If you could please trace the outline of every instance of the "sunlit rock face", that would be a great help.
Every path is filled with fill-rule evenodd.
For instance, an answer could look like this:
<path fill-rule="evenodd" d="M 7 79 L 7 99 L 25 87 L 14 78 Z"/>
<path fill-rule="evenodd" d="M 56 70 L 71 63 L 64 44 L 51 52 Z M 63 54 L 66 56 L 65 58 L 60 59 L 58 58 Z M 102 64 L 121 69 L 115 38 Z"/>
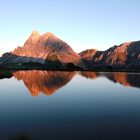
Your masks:
<path fill-rule="evenodd" d="M 130 69 L 132 68 L 137 69 L 140 65 L 139 61 L 140 47 L 140 41 L 136 41 L 138 42 L 130 42 L 119 45 L 121 46 L 116 46 L 112 48 L 111 49 L 113 50 L 108 50 L 104 53 L 101 61 L 103 62 L 101 63 L 105 63 L 113 67 L 117 67 L 121 66 L 126 68 L 124 69 Z"/>
<path fill-rule="evenodd" d="M 11 53 L 20 56 L 25 56 L 37 58 L 41 58 L 45 61 L 46 59 L 52 61 L 59 61 L 63 63 L 72 63 L 77 64 L 80 60 L 80 56 L 72 50 L 72 48 L 66 43 L 57 37 L 53 34 L 49 32 L 42 35 L 36 32 L 32 32 L 31 36 L 29 38 L 25 43 L 23 47 L 19 47 Z"/>
<path fill-rule="evenodd" d="M 79 55 L 81 56 L 81 60 L 85 68 L 85 69 L 89 70 L 93 70 L 92 69 L 94 66 L 93 62 L 93 58 L 97 52 L 97 50 L 95 49 L 87 49 L 87 50 L 80 52 Z"/>
<path fill-rule="evenodd" d="M 84 51 L 83 51 L 80 53 L 79 54 L 81 57 L 81 59 L 90 60 L 92 60 L 93 56 L 96 54 L 97 50 L 95 49 L 88 49 Z"/>
<path fill-rule="evenodd" d="M 82 59 L 83 59 L 87 69 L 102 68 L 100 69 L 111 70 L 116 70 L 121 68 L 125 70 L 133 69 L 135 70 L 139 70 L 140 68 L 140 41 L 135 41 L 137 42 L 127 42 L 122 44 L 118 46 L 114 46 L 110 48 L 105 51 L 98 51 L 93 49 L 84 51 L 81 53 L 80 54 Z"/>
<path fill-rule="evenodd" d="M 127 53 L 128 55 L 127 49 L 130 45 L 132 43 L 125 43 L 119 46 L 115 46 L 107 50 L 102 54 L 102 58 L 99 60 L 102 61 L 107 64 L 112 65 L 125 65 L 127 60 Z"/>
<path fill-rule="evenodd" d="M 68 44 L 57 37 L 53 34 L 49 32 L 42 35 L 41 36 L 38 32 L 34 31 L 30 36 L 25 43 L 23 47 L 19 47 L 17 48 L 13 51 L 9 53 L 3 55 L 2 60 L 4 64 L 11 63 L 28 63 L 30 62 L 43 64 L 49 67 L 53 64 L 49 62 L 54 62 L 54 68 L 57 63 L 58 67 L 67 68 L 67 64 L 74 67 L 75 66 L 80 67 L 82 66 L 81 59 L 80 55 L 73 51 L 73 50 Z"/>
<path fill-rule="evenodd" d="M 128 70 L 135 71 L 140 71 L 140 41 L 131 42 L 127 42 L 122 44 L 118 46 L 114 46 L 104 51 L 100 51 L 95 49 L 88 49 L 78 54 L 65 42 L 60 39 L 53 34 L 49 32 L 42 35 L 35 31 L 33 31 L 30 36 L 25 43 L 23 47 L 18 47 L 13 51 L 12 52 L 3 54 L 1 58 L 0 59 L 0 67 L 4 66 L 9 69 L 13 68 L 18 69 L 32 69 L 41 68 L 49 70 L 89 70 L 110 71 L 130 71 Z M 29 67 L 27 68 L 27 64 Z M 10 65 L 13 64 L 15 65 Z"/>
<path fill-rule="evenodd" d="M 54 71 L 56 72 L 50 71 L 44 71 L 32 70 L 30 71 L 19 71 L 13 72 L 13 76 L 18 80 L 22 80 L 30 92 L 32 96 L 37 96 L 41 93 L 43 93 L 48 96 L 53 94 L 54 92 L 68 83 L 72 78 L 75 74 L 77 72 L 66 72 Z"/>

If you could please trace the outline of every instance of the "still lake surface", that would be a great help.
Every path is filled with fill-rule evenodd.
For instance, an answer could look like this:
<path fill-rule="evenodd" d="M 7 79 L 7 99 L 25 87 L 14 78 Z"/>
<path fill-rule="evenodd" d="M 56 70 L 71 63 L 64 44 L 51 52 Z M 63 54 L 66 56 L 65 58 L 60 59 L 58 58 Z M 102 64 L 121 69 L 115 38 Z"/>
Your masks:
<path fill-rule="evenodd" d="M 21 138 L 19 137 L 24 137 L 24 139 L 39 140 L 103 140 L 113 140 L 130 139 L 135 140 L 140 139 L 140 74 L 136 73 L 106 73 L 84 72 L 76 72 L 40 71 L 34 70 L 32 71 L 20 71 L 12 72 L 13 76 L 10 79 L 4 78 L 0 80 L 0 140 L 16 140 Z"/>

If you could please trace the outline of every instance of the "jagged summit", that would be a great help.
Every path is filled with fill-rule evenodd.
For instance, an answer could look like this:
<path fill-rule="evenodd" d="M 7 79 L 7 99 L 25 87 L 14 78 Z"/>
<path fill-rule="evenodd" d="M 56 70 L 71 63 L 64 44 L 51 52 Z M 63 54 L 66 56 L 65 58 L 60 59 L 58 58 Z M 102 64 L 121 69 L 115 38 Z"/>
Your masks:
<path fill-rule="evenodd" d="M 58 70 L 63 69 L 64 70 L 70 69 L 77 70 L 81 69 L 86 70 L 101 70 L 105 71 L 109 70 L 113 71 L 120 70 L 139 70 L 140 72 L 140 41 L 126 42 L 118 46 L 116 45 L 104 51 L 99 51 L 95 49 L 88 49 L 78 54 L 65 42 L 52 33 L 50 32 L 45 33 L 41 35 L 36 31 L 33 31 L 23 46 L 24 47 L 18 47 L 13 51 L 9 53 L 4 54 L 0 59 L 0 64 L 6 66 L 10 64 L 10 66 L 14 64 L 14 65 L 18 65 L 18 67 L 22 65 L 28 65 L 32 64 L 33 67 L 35 64 L 43 66 L 43 68 L 48 69 L 53 69 Z"/>
<path fill-rule="evenodd" d="M 118 46 L 116 45 L 110 48 L 105 51 L 96 51 L 95 54 L 93 50 L 93 54 L 91 53 L 87 50 L 80 53 L 82 59 L 84 59 L 85 66 L 86 64 L 87 69 L 97 68 L 102 69 L 107 69 L 111 70 L 122 69 L 128 70 L 129 69 L 135 69 L 135 70 L 139 69 L 140 63 L 140 41 L 136 41 L 132 42 L 127 42 L 123 43 Z"/>
<path fill-rule="evenodd" d="M 71 51 L 73 51 L 69 45 L 65 42 L 57 37 L 57 36 L 50 32 L 45 33 L 41 35 L 36 31 L 33 31 L 27 40 L 24 44 L 23 49 L 24 51 L 24 48 L 28 49 L 32 48 L 33 50 L 35 46 L 37 50 L 38 49 L 45 47 L 56 49 L 58 51 L 60 51 L 62 49 L 71 49 Z M 15 54 L 16 52 L 18 50 L 14 51 Z M 19 54 L 22 55 L 22 52 Z"/>
<path fill-rule="evenodd" d="M 39 63 L 44 64 L 49 67 L 62 67 L 60 68 L 66 67 L 64 68 L 68 67 L 66 65 L 70 63 L 71 64 L 70 67 L 80 66 L 81 64 L 81 62 L 80 55 L 75 52 L 74 51 L 67 43 L 60 39 L 52 33 L 50 32 L 45 33 L 41 35 L 36 31 L 33 31 L 27 40 L 24 44 L 23 47 L 20 47 L 16 48 L 12 53 L 11 51 L 9 57 L 10 63 L 28 63 L 32 62 L 35 63 Z M 7 57 L 5 60 L 8 61 Z M 5 55 L 6 57 L 9 55 Z M 54 64 L 50 64 L 50 62 L 52 63 Z M 13 57 L 11 56 L 12 54 L 13 56 Z M 18 60 L 17 58 L 18 56 Z"/>
<path fill-rule="evenodd" d="M 49 32 L 42 34 L 45 35 L 49 37 L 57 38 L 59 37 L 55 37 L 57 36 L 52 33 L 52 32 Z"/>
<path fill-rule="evenodd" d="M 46 40 L 45 39 L 47 40 L 48 39 L 52 41 L 54 41 L 59 40 L 60 42 L 60 40 L 63 41 L 57 37 L 56 35 L 51 32 L 47 32 L 42 34 L 42 36 L 39 32 L 35 31 L 32 31 L 32 32 L 28 39 L 26 40 L 29 40 L 33 38 L 36 39 L 38 38 Z"/>
<path fill-rule="evenodd" d="M 57 36 L 50 32 L 46 32 L 48 33 L 44 33 L 40 36 L 45 39 L 50 39 L 54 40 L 59 39 Z"/>
<path fill-rule="evenodd" d="M 92 58 L 95 54 L 97 51 L 96 49 L 87 49 L 87 50 L 80 52 L 79 55 L 80 55 L 82 59 L 92 59 Z"/>
<path fill-rule="evenodd" d="M 23 47 L 25 48 L 26 46 L 26 48 L 31 47 L 35 47 L 37 44 L 41 36 L 37 31 L 33 31 L 29 37 L 26 42 L 25 42 Z"/>
<path fill-rule="evenodd" d="M 40 35 L 38 31 L 34 30 L 35 31 L 32 31 L 31 35 Z"/>

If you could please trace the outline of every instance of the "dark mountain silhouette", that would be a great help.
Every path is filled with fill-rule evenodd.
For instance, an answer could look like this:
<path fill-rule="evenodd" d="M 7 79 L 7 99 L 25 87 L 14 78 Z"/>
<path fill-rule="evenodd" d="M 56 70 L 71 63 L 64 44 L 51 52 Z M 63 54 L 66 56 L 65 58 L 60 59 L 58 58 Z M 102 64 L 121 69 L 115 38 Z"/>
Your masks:
<path fill-rule="evenodd" d="M 8 70 L 4 69 L 0 69 L 0 79 L 9 78 L 10 78 L 14 75 L 11 74 L 13 73 Z"/>

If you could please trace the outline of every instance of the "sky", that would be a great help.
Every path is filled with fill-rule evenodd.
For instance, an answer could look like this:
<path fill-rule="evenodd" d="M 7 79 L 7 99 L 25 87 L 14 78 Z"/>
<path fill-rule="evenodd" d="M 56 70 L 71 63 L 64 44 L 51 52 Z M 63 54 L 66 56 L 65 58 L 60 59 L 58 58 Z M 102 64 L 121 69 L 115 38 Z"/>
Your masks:
<path fill-rule="evenodd" d="M 21 0 L 1 0 L 0 5 L 0 55 L 6 52 L 11 51 L 18 46 L 22 46 L 29 36 L 32 31 L 37 31 L 42 34 L 49 31 L 53 33 L 60 38 L 66 42 L 77 52 L 92 48 L 100 50 L 104 50 L 114 45 L 118 45 L 124 42 L 140 40 L 140 1 L 136 0 Z"/>

